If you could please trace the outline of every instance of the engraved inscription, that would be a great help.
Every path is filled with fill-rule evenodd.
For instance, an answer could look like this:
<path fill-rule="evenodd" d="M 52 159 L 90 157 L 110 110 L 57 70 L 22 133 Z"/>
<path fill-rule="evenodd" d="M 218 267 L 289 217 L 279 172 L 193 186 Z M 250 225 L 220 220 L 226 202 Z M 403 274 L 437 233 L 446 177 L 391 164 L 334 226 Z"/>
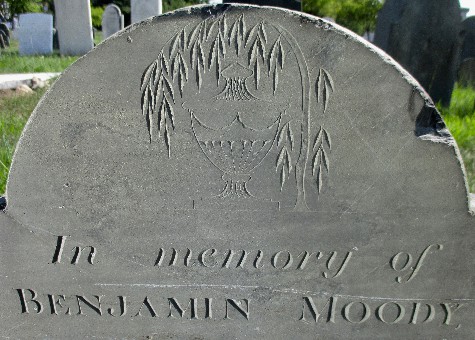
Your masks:
<path fill-rule="evenodd" d="M 111 297 L 103 295 L 75 295 L 69 296 L 62 294 L 40 294 L 32 289 L 15 289 L 19 297 L 21 314 L 40 314 L 44 313 L 56 316 L 71 316 L 80 315 L 94 317 L 141 317 L 194 320 L 209 320 L 217 318 L 223 320 L 250 320 L 250 298 L 226 298 L 219 301 L 210 297 L 200 298 L 195 297 L 187 298 L 170 297 L 166 298 L 154 296 L 129 297 L 122 295 Z"/>
<path fill-rule="evenodd" d="M 71 264 L 75 265 L 79 262 L 82 252 L 88 250 L 89 252 L 87 259 L 87 262 L 92 265 L 94 261 L 96 254 L 96 248 L 92 246 L 88 246 L 84 247 L 77 246 L 72 249 L 73 253 L 71 259 Z M 53 256 L 52 263 L 57 264 L 61 263 L 62 258 L 67 236 L 58 236 L 57 240 L 57 244 Z"/>
<path fill-rule="evenodd" d="M 248 297 L 242 298 L 230 297 L 219 299 L 208 297 L 161 297 L 156 295 L 112 296 L 95 294 L 83 295 L 43 294 L 31 289 L 14 289 L 19 299 L 19 312 L 24 315 L 33 315 L 46 314 L 55 317 L 66 316 L 111 317 L 156 318 L 176 320 L 217 320 L 246 321 L 251 319 L 251 301 Z M 306 295 L 297 297 L 298 295 L 290 298 L 300 300 L 300 308 L 291 312 L 296 321 L 311 325 L 318 325 L 324 323 L 334 325 L 345 323 L 351 324 L 380 323 L 389 327 L 395 325 L 406 325 L 410 327 L 425 325 L 435 325 L 457 329 L 461 326 L 460 321 L 461 313 L 468 313 L 468 303 L 456 300 L 428 301 L 405 299 L 400 300 L 386 298 L 340 295 L 331 295 L 324 298 Z M 264 303 L 283 303 L 282 308 L 287 306 L 283 300 L 278 299 L 279 302 L 268 302 L 256 304 L 255 314 L 262 316 L 262 312 L 269 308 Z"/>
<path fill-rule="evenodd" d="M 388 325 L 404 324 L 409 325 L 423 325 L 432 323 L 444 326 L 461 327 L 455 320 L 454 322 L 454 317 L 459 310 L 467 304 L 460 303 L 438 302 L 421 302 L 406 300 L 393 300 L 374 298 L 369 297 L 365 299 L 356 297 L 332 296 L 323 300 L 307 296 L 302 297 L 302 309 L 298 320 L 302 322 L 318 324 L 319 323 L 328 323 L 333 324 L 343 321 L 353 324 L 363 324 L 373 320 Z"/>
<path fill-rule="evenodd" d="M 160 267 L 170 267 L 183 265 L 186 267 L 191 267 L 197 265 L 207 268 L 226 269 L 270 269 L 283 271 L 290 270 L 315 270 L 322 266 L 321 276 L 326 279 L 332 279 L 340 277 L 348 266 L 353 256 L 354 252 L 350 251 L 342 253 L 335 251 L 325 251 L 311 252 L 307 251 L 293 252 L 286 250 L 282 250 L 274 252 L 265 252 L 261 250 L 232 250 L 234 249 L 221 250 L 213 248 L 206 249 L 200 252 L 195 252 L 195 257 L 193 257 L 193 251 L 188 248 L 182 250 L 174 248 L 169 249 L 159 248 L 156 259 L 153 266 Z"/>
<path fill-rule="evenodd" d="M 426 257 L 434 251 L 443 249 L 443 245 L 438 244 L 430 245 L 424 249 L 415 262 L 413 262 L 413 257 L 410 253 L 400 252 L 393 256 L 390 262 L 391 268 L 397 272 L 401 272 L 403 274 L 396 277 L 396 282 L 401 283 L 407 283 L 414 279 L 417 275 L 423 264 Z"/>

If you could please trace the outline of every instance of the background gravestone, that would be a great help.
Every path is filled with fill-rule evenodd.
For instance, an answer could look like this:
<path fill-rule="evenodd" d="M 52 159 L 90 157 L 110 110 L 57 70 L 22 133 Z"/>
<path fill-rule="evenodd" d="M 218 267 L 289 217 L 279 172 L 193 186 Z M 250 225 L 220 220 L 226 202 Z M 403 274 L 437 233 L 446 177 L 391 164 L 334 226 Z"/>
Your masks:
<path fill-rule="evenodd" d="M 408 2 L 408 0 L 386 0 L 382 8 L 378 13 L 374 39 L 374 44 L 376 45 L 385 51 L 387 51 L 389 46 L 389 39 L 391 32 L 393 26 L 399 21 L 402 16 Z"/>
<path fill-rule="evenodd" d="M 162 0 L 131 0 L 131 22 L 134 23 L 150 18 L 150 17 L 158 15 L 162 13 Z"/>
<path fill-rule="evenodd" d="M 463 42 L 461 56 L 461 61 L 462 61 L 468 58 L 475 58 L 475 16 L 471 16 L 466 19 L 462 22 L 462 26 Z"/>
<path fill-rule="evenodd" d="M 463 60 L 459 68 L 458 75 L 458 80 L 461 85 L 465 87 L 475 87 L 475 58 L 465 58 L 467 59 Z"/>
<path fill-rule="evenodd" d="M 56 27 L 58 34 L 60 49 L 60 53 L 63 55 L 82 55 L 87 53 L 94 47 L 93 40 L 91 14 L 90 4 L 89 0 L 54 0 Z"/>
<path fill-rule="evenodd" d="M 13 338 L 59 338 L 294 339 L 472 339 L 474 335 L 474 218 L 469 214 L 467 188 L 457 146 L 426 93 L 410 75 L 388 57 L 357 36 L 333 24 L 308 15 L 275 8 L 225 5 L 186 8 L 130 27 L 104 42 L 65 71 L 35 110 L 18 144 L 7 184 L 7 209 L 0 216 L 0 335 Z"/>
<path fill-rule="evenodd" d="M 102 18 L 102 28 L 103 38 L 105 39 L 119 31 L 124 28 L 124 18 L 119 7 L 113 4 L 109 4 L 105 9 Z"/>
<path fill-rule="evenodd" d="M 443 0 L 437 1 L 431 0 L 409 1 L 388 0 L 383 8 L 382 17 L 378 21 L 375 40 L 375 44 L 384 50 L 395 59 L 415 77 L 428 92 L 435 102 L 441 101 L 446 106 L 450 103 L 450 99 L 455 80 L 459 57 L 461 40 L 460 33 L 460 8 L 458 0 Z M 386 18 L 390 19 L 385 24 L 381 24 Z M 400 17 L 396 18 L 400 12 Z"/>
<path fill-rule="evenodd" d="M 301 11 L 301 1 L 299 0 L 224 0 L 224 3 L 234 3 L 249 4 L 253 5 L 270 6 L 280 7 L 295 10 Z"/>
<path fill-rule="evenodd" d="M 19 42 L 19 51 L 20 55 L 35 55 L 40 54 L 47 55 L 52 53 L 53 49 L 52 43 L 53 35 L 53 16 L 49 14 L 35 13 L 29 13 L 27 14 L 21 14 L 20 17 L 18 38 Z"/>

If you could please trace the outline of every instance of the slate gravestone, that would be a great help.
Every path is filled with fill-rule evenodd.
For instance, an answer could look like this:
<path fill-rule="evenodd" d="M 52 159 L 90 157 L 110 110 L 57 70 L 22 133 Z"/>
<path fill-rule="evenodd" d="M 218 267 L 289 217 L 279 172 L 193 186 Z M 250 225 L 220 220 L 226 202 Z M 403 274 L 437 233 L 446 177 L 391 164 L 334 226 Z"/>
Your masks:
<path fill-rule="evenodd" d="M 376 31 L 375 44 L 384 50 L 395 59 L 413 75 L 429 93 L 435 102 L 441 102 L 445 105 L 449 104 L 458 66 L 461 40 L 460 33 L 460 8 L 458 0 L 427 0 L 413 1 L 387 0 L 378 19 L 378 23 Z"/>
<path fill-rule="evenodd" d="M 232 3 L 249 4 L 254 5 L 269 6 L 280 7 L 295 10 L 301 11 L 301 1 L 299 0 L 225 0 L 222 2 L 227 3 Z"/>
<path fill-rule="evenodd" d="M 58 30 L 58 34 L 60 49 L 60 53 L 63 55 L 84 55 L 94 47 L 93 40 L 91 14 L 90 4 L 89 0 L 54 0 L 55 8 L 56 30 Z"/>
<path fill-rule="evenodd" d="M 467 87 L 474 87 L 475 89 L 475 58 L 466 58 L 461 64 L 459 68 L 458 75 L 458 81 L 462 86 Z"/>
<path fill-rule="evenodd" d="M 461 61 L 462 61 L 468 58 L 475 58 L 475 16 L 471 16 L 463 21 L 462 23 L 463 45 L 462 44 Z"/>
<path fill-rule="evenodd" d="M 103 38 L 105 39 L 119 31 L 124 28 L 124 18 L 119 7 L 113 4 L 109 4 L 105 9 L 102 18 L 102 28 Z"/>
<path fill-rule="evenodd" d="M 348 30 L 309 15 L 275 8 L 224 5 L 191 7 L 134 25 L 106 41 L 66 70 L 35 110 L 18 145 L 7 184 L 7 209 L 0 216 L 0 327 L 2 336 L 14 338 L 45 338 L 304 339 L 472 339 L 474 335 L 474 218 L 469 214 L 467 188 L 457 146 L 427 95 L 413 78 L 387 56 Z"/>
<path fill-rule="evenodd" d="M 140 22 L 141 21 L 160 14 L 162 13 L 162 0 L 131 0 L 131 19 L 132 23 Z"/>
<path fill-rule="evenodd" d="M 19 18 L 18 41 L 19 39 L 19 55 L 47 55 L 52 53 L 53 25 L 53 16 L 49 14 L 35 13 L 28 13 L 26 14 L 21 14 Z"/>
<path fill-rule="evenodd" d="M 393 26 L 399 21 L 402 16 L 408 2 L 408 0 L 386 0 L 382 8 L 378 13 L 374 39 L 373 43 L 385 51 L 387 51 L 389 46 L 389 39 L 391 32 Z"/>

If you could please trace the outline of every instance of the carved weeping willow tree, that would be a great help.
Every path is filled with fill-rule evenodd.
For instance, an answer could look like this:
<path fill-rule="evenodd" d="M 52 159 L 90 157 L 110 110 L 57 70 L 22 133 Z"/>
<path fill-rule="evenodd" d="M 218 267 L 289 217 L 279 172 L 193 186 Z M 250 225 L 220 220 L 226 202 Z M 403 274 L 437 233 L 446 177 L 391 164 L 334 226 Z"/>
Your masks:
<path fill-rule="evenodd" d="M 252 78 L 256 92 L 260 87 L 264 75 L 272 84 L 272 94 L 276 96 L 280 79 L 285 75 L 287 53 L 295 55 L 301 75 L 302 91 L 302 113 L 282 124 L 276 138 L 277 156 L 275 166 L 279 175 L 281 192 L 288 180 L 295 176 L 298 194 L 295 210 L 308 210 L 306 193 L 306 168 L 310 167 L 313 180 L 319 194 L 322 190 L 324 177 L 329 171 L 329 153 L 331 149 L 331 142 L 329 132 L 321 126 L 317 131 L 311 131 L 316 114 L 310 112 L 310 99 L 307 94 L 310 87 L 310 81 L 305 59 L 295 39 L 285 29 L 262 20 L 248 28 L 243 14 L 233 20 L 229 20 L 225 15 L 204 20 L 191 28 L 186 26 L 178 32 L 163 46 L 155 60 L 148 66 L 143 75 L 141 84 L 142 102 L 142 113 L 145 118 L 150 142 L 157 141 L 163 144 L 171 158 L 173 132 L 175 128 L 175 108 L 178 93 L 183 99 L 185 86 L 191 79 L 197 85 L 198 94 L 203 87 L 204 75 L 208 72 L 214 76 L 218 87 L 223 77 L 226 84 L 217 98 L 228 100 L 256 100 L 246 87 L 245 78 L 226 74 L 225 65 L 226 58 L 232 55 L 246 61 L 246 65 L 252 72 Z M 326 113 L 331 93 L 335 90 L 331 75 L 325 69 L 320 69 L 315 84 L 315 98 L 322 115 Z"/>

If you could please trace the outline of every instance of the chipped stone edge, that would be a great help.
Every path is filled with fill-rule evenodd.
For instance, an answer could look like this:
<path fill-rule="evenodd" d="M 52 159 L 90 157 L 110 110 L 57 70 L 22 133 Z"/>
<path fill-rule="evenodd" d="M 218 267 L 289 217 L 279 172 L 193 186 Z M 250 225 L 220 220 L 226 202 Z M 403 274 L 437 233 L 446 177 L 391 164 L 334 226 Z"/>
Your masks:
<path fill-rule="evenodd" d="M 468 213 L 475 217 L 475 194 L 470 194 L 465 167 L 459 148 L 453 137 L 446 127 L 442 117 L 428 94 L 416 79 L 395 60 L 379 48 L 350 30 L 337 24 L 313 15 L 280 7 L 225 3 L 227 4 L 223 4 L 207 5 L 207 4 L 186 7 L 148 18 L 142 21 L 132 24 L 117 32 L 101 42 L 86 54 L 82 56 L 67 68 L 43 96 L 33 111 L 22 132 L 16 147 L 12 160 L 9 174 L 6 185 L 5 197 L 8 203 L 8 190 L 11 170 L 15 165 L 15 160 L 18 149 L 21 148 L 24 134 L 28 132 L 30 123 L 35 118 L 38 108 L 48 96 L 50 92 L 54 90 L 56 85 L 63 76 L 69 74 L 70 68 L 81 61 L 108 40 L 124 36 L 135 30 L 148 25 L 163 18 L 175 16 L 185 16 L 195 14 L 203 14 L 207 11 L 207 16 L 217 15 L 221 15 L 230 9 L 241 9 L 245 10 L 256 9 L 268 9 L 286 13 L 291 16 L 306 20 L 308 24 L 313 24 L 317 27 L 324 30 L 329 30 L 365 47 L 384 61 L 384 63 L 393 67 L 400 74 L 403 79 L 413 87 L 413 91 L 417 91 L 424 101 L 424 107 L 432 111 L 437 115 L 434 118 L 442 123 L 439 129 L 433 129 L 427 133 L 417 136 L 422 140 L 445 144 L 452 148 L 462 171 L 466 192 Z"/>

